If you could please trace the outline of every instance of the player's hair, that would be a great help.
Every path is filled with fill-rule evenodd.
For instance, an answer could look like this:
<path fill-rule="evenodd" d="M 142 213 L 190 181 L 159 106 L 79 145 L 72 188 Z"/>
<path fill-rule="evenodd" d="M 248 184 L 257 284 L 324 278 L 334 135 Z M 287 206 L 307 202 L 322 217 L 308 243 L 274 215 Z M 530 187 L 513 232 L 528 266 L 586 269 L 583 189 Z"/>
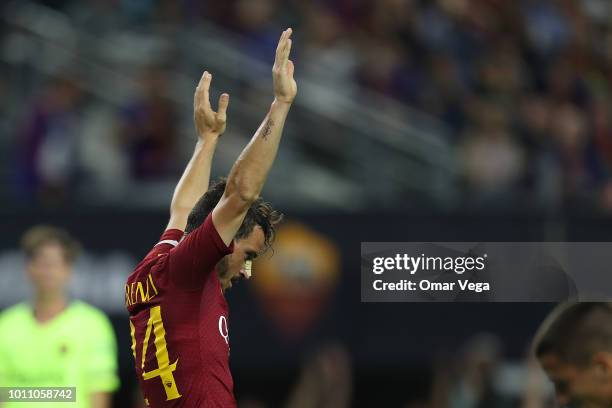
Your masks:
<path fill-rule="evenodd" d="M 242 224 L 235 235 L 235 239 L 243 238 L 247 236 L 252 232 L 254 227 L 258 224 L 262 229 L 264 234 L 266 247 L 269 247 L 273 242 L 275 234 L 275 225 L 279 223 L 283 217 L 282 213 L 274 209 L 270 204 L 259 197 L 249 208 Z M 211 187 L 198 201 L 189 215 L 185 232 L 189 233 L 201 225 L 212 211 L 220 200 L 225 190 L 227 180 L 222 178 Z"/>
<path fill-rule="evenodd" d="M 542 324 L 533 342 L 533 350 L 537 358 L 552 354 L 568 363 L 584 366 L 590 362 L 594 354 L 601 351 L 612 352 L 612 303 L 602 302 L 568 302 L 557 307 Z"/>
<path fill-rule="evenodd" d="M 80 253 L 81 247 L 80 243 L 69 234 L 66 230 L 52 226 L 44 225 L 37 225 L 27 230 L 23 235 L 21 239 L 21 246 L 28 260 L 34 259 L 41 247 L 48 244 L 56 244 L 61 246 L 63 250 L 65 260 L 69 263 L 73 263 Z"/>

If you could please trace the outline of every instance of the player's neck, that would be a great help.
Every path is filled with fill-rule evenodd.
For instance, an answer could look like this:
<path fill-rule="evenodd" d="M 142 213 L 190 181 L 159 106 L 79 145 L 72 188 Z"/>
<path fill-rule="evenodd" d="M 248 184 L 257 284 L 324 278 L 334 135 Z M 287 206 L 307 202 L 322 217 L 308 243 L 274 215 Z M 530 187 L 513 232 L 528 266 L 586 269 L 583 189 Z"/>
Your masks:
<path fill-rule="evenodd" d="M 40 294 L 35 297 L 33 307 L 34 316 L 38 323 L 43 324 L 51 320 L 61 313 L 66 307 L 68 302 L 64 295 L 40 295 Z"/>

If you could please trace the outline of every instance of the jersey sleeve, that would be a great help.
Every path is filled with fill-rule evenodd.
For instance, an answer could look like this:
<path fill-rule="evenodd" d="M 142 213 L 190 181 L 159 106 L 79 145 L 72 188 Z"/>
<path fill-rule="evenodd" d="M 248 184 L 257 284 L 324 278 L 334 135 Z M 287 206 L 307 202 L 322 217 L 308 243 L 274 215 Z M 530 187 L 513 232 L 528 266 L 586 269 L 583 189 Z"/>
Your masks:
<path fill-rule="evenodd" d="M 185 236 L 185 237 L 175 249 L 169 252 L 169 268 L 171 280 L 180 288 L 187 289 L 196 289 L 201 288 L 207 276 L 213 269 L 218 262 L 225 256 L 233 252 L 233 241 L 228 247 L 223 241 L 213 223 L 211 212 L 200 226 Z"/>
<path fill-rule="evenodd" d="M 119 379 L 117 373 L 117 346 L 114 331 L 110 322 L 107 317 L 100 312 L 95 313 L 97 314 L 91 316 L 88 326 L 88 335 L 87 350 L 84 356 L 86 358 L 84 376 L 90 392 L 112 392 L 118 389 L 119 385 Z"/>
<path fill-rule="evenodd" d="M 180 230 L 176 229 L 167 229 L 161 236 L 159 240 L 155 245 L 149 252 L 145 258 L 146 259 L 167 253 L 178 245 L 182 238 L 184 233 Z"/>

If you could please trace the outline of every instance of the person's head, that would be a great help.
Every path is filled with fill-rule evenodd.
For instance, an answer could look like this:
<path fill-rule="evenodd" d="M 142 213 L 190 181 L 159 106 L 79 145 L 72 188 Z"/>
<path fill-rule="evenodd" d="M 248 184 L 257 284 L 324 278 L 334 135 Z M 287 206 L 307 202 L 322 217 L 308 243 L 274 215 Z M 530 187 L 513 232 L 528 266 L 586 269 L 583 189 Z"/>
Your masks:
<path fill-rule="evenodd" d="M 21 245 L 26 257 L 26 271 L 37 296 L 50 297 L 65 295 L 67 290 L 73 264 L 80 250 L 80 245 L 70 234 L 63 230 L 55 227 L 40 225 L 31 228 L 25 232 L 21 240 Z"/>
<path fill-rule="evenodd" d="M 234 248 L 233 253 L 224 257 L 217 265 L 217 272 L 224 290 L 232 286 L 232 281 L 242 277 L 249 278 L 249 274 L 245 269 L 245 261 L 253 260 L 259 255 L 265 252 L 272 244 L 275 234 L 275 227 L 282 219 L 282 214 L 274 209 L 260 197 L 249 208 L 242 224 L 234 237 Z M 219 202 L 225 190 L 226 182 L 223 178 L 211 187 L 197 202 L 189 216 L 185 233 L 189 233 L 201 225 Z"/>
<path fill-rule="evenodd" d="M 488 387 L 491 383 L 502 356 L 502 348 L 501 343 L 497 337 L 488 333 L 480 333 L 469 339 L 463 347 L 462 351 L 459 357 L 459 367 L 461 381 L 466 385 L 477 388 L 484 387 Z"/>
<path fill-rule="evenodd" d="M 534 340 L 533 350 L 544 370 L 554 384 L 558 402 L 561 407 L 582 408 L 609 408 L 612 404 L 612 303 L 596 302 L 587 303 L 566 303 L 554 310 L 541 326 Z"/>

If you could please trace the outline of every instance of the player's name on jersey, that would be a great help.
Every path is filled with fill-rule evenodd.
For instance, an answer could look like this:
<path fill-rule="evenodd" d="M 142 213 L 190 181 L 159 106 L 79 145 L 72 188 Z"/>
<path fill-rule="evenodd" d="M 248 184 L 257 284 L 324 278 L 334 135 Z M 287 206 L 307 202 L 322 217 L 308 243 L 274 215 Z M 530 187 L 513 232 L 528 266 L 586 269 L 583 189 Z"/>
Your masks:
<path fill-rule="evenodd" d="M 451 282 L 435 282 L 425 279 L 417 281 L 403 279 L 395 282 L 385 282 L 382 280 L 373 280 L 373 287 L 375 291 L 421 291 L 446 292 L 459 290 L 460 291 L 468 291 L 480 293 L 485 292 L 490 290 L 490 284 L 487 282 L 471 282 L 467 280 L 459 280 Z"/>
<path fill-rule="evenodd" d="M 130 306 L 139 303 L 145 303 L 149 301 L 155 297 L 159 293 L 153 282 L 152 274 L 148 274 L 146 279 L 144 282 L 140 281 L 136 281 L 125 285 L 125 302 L 126 306 Z"/>

